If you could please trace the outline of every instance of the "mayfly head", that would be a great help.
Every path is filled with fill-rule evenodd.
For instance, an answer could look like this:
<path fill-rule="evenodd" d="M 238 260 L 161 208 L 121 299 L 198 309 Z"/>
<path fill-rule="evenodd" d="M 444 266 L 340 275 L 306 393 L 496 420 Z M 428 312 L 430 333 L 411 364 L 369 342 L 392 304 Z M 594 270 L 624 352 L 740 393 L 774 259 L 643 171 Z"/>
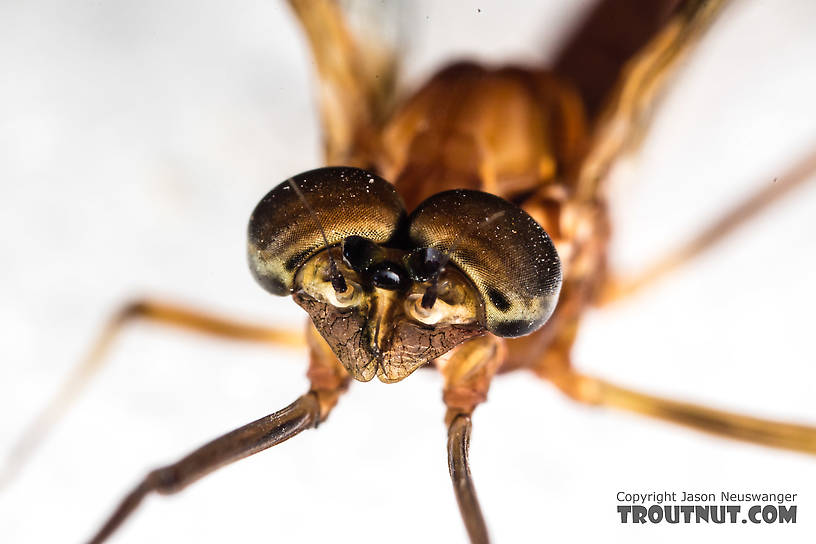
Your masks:
<path fill-rule="evenodd" d="M 500 198 L 479 191 L 459 190 L 442 192 L 422 202 L 408 217 L 393 185 L 373 174 L 356 168 L 332 167 L 305 172 L 277 186 L 264 197 L 253 212 L 249 226 L 249 260 L 252 273 L 264 288 L 276 295 L 291 295 L 309 314 L 315 326 L 352 377 L 365 382 L 376 376 L 384 382 L 396 382 L 468 339 L 488 333 L 500 336 L 520 336 L 534 331 L 545 322 L 554 309 L 561 283 L 560 262 L 549 236 L 524 210 Z"/>

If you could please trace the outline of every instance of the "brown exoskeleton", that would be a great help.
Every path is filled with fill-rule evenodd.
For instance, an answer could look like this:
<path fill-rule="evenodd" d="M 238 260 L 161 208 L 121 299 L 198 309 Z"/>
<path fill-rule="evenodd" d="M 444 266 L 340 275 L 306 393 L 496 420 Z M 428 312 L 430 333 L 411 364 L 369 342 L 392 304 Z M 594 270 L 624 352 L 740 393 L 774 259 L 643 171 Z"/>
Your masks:
<path fill-rule="evenodd" d="M 507 334 L 482 336 L 459 345 L 438 363 L 447 381 L 446 392 L 451 430 L 450 451 L 466 515 L 474 541 L 484 536 L 464 468 L 470 409 L 483 398 L 492 372 L 527 367 L 550 379 L 579 400 L 607 403 L 644 411 L 703 427 L 726 421 L 730 425 L 718 429 L 763 442 L 777 442 L 802 449 L 812 448 L 812 439 L 804 443 L 805 428 L 772 427 L 757 420 L 741 419 L 638 395 L 571 372 L 568 355 L 578 316 L 596 297 L 604 283 L 605 210 L 594 183 L 623 143 L 597 129 L 617 124 L 600 121 L 584 126 L 575 92 L 554 77 L 513 70 L 495 72 L 474 66 L 457 66 L 439 76 L 382 128 L 378 121 L 366 124 L 366 117 L 352 106 L 326 112 L 330 163 L 363 166 L 394 182 L 408 214 L 444 188 L 482 189 L 520 203 L 551 235 L 564 263 L 564 290 L 554 318 L 537 333 L 514 341 L 497 340 Z M 393 382 L 412 371 L 372 362 L 384 360 L 359 354 L 384 351 L 392 345 L 394 310 L 410 316 L 411 300 L 417 313 L 438 311 L 446 301 L 444 293 L 427 309 L 421 303 L 430 287 L 437 284 L 442 292 L 446 281 L 462 290 L 462 297 L 441 320 L 461 320 L 460 326 L 490 327 L 485 310 L 491 299 L 487 289 L 477 289 L 481 276 L 466 272 L 462 259 L 449 255 L 468 249 L 467 242 L 440 241 L 438 250 L 447 260 L 435 282 L 417 276 L 404 291 L 378 288 L 376 279 L 358 291 L 352 283 L 358 274 L 375 276 L 377 271 L 342 258 L 348 236 L 339 228 L 343 221 L 328 219 L 318 201 L 332 196 L 332 189 L 313 198 L 304 190 L 305 201 L 315 208 L 315 214 L 302 213 L 307 206 L 296 198 L 277 212 L 300 215 L 298 224 L 315 233 L 318 220 L 326 230 L 330 241 L 310 241 L 312 254 L 302 256 L 290 284 L 284 285 L 307 309 L 323 296 L 330 305 L 310 311 L 313 316 L 342 307 L 356 296 L 364 298 L 369 311 L 383 310 L 387 315 L 373 319 L 370 312 L 360 316 L 358 331 L 367 331 L 367 348 L 348 354 L 335 350 L 346 370 L 359 379 L 370 379 L 375 373 Z M 300 402 L 299 422 L 311 423 L 325 415 L 348 380 L 315 335 L 310 336 L 313 361 L 310 373 L 315 394 Z M 509 105 L 509 112 L 500 111 L 497 124 L 481 118 L 483 124 L 440 136 L 422 126 L 441 119 L 431 112 L 444 98 L 461 102 L 464 91 L 456 92 L 456 84 L 469 89 L 483 85 L 487 89 L 475 95 L 474 112 Z M 434 246 L 435 240 L 390 243 L 390 230 L 380 238 L 365 237 L 376 244 L 370 253 L 384 252 L 385 257 L 373 264 L 392 262 L 401 265 L 415 251 Z M 155 305 L 135 305 L 125 316 L 139 315 L 199 325 L 194 316 Z M 458 226 L 453 238 L 476 238 L 486 229 L 504 226 L 487 213 Z M 635 96 L 606 111 L 619 123 L 622 110 L 649 99 L 652 81 L 646 80 L 645 90 L 635 88 Z M 326 88 L 349 100 L 368 100 L 368 95 L 339 85 L 330 69 L 326 71 Z M 335 261 L 347 289 L 333 286 L 331 266 L 320 260 L 333 250 L 337 253 Z M 504 130 L 511 129 L 488 139 L 497 148 L 476 146 L 468 131 L 478 134 Z M 523 119 L 546 118 L 553 121 L 527 127 L 506 122 L 519 110 Z M 154 477 L 137 494 L 148 491 L 153 484 L 170 491 L 173 481 Z M 320 13 L 317 3 L 301 14 L 309 29 L 310 14 Z M 699 20 L 690 16 L 681 26 L 695 31 Z M 501 157 L 504 148 L 519 150 L 520 157 Z M 264 332 L 238 329 L 231 331 L 261 338 Z M 317 290 L 304 281 L 309 274 L 323 286 Z M 475 118 L 470 114 L 451 122 L 457 127 Z M 479 252 L 476 259 L 498 259 L 486 250 Z M 603 136 L 594 141 L 585 132 L 590 127 Z M 253 268 L 263 279 L 267 260 Z M 361 217 L 341 207 L 342 219 Z M 380 300 L 396 292 L 400 302 Z M 558 136 L 535 133 L 545 126 Z M 229 333 L 222 322 L 210 327 Z M 413 356 L 409 367 L 426 362 Z M 354 128 L 348 141 L 341 131 Z M 575 150 L 563 144 L 576 138 Z M 333 331 L 326 340 L 338 339 L 339 331 Z M 678 38 L 683 46 L 694 34 Z M 253 240 L 250 249 L 251 257 L 259 244 Z M 579 180 L 589 185 L 582 195 Z M 435 323 L 417 329 L 430 332 Z M 780 429 L 788 432 L 756 435 Z M 560 115 L 570 122 L 558 125 Z M 447 104 L 440 111 L 450 111 L 454 106 Z M 422 323 L 422 319 L 412 318 L 411 324 Z M 315 43 L 320 68 L 319 43 Z M 331 182 L 342 183 L 339 175 Z M 414 270 L 404 265 L 409 276 Z M 319 37 L 330 32 L 314 32 Z"/>

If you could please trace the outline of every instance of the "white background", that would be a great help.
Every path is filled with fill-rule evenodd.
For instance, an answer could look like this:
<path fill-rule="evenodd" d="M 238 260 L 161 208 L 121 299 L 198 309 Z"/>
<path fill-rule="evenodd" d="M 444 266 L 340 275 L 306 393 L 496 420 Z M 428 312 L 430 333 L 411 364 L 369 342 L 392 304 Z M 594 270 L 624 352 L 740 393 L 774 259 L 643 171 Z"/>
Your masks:
<path fill-rule="evenodd" d="M 164 296 L 240 317 L 300 328 L 305 317 L 291 300 L 272 298 L 253 283 L 245 263 L 245 226 L 251 209 L 266 191 L 293 173 L 319 166 L 320 154 L 311 66 L 300 31 L 281 2 L 106 1 L 46 2 L 0 2 L 0 454 L 5 452 L 84 352 L 104 321 L 123 301 L 138 295 Z M 578 541 L 619 542 L 809 541 L 816 532 L 816 459 L 710 437 L 628 415 L 579 407 L 528 374 L 501 376 L 473 421 L 472 468 L 491 531 L 497 542 Z M 223 469 L 172 498 L 150 498 L 117 535 L 114 542 L 270 541 L 279 542 L 462 542 L 465 538 L 447 474 L 440 378 L 432 372 L 419 372 L 398 385 L 356 384 L 326 424 L 277 448 Z M 815 423 L 813 326 L 816 183 L 810 183 L 695 263 L 629 302 L 589 315 L 574 354 L 579 368 L 649 391 L 755 414 Z M 740 197 L 769 182 L 816 143 L 816 3 L 790 0 L 782 2 L 737 2 L 714 27 L 674 85 L 640 153 L 616 171 L 614 263 L 630 271 L 688 236 Z M 283 407 L 305 390 L 305 354 L 208 339 L 140 324 L 120 337 L 109 364 L 13 484 L 0 492 L 0 539 L 4 542 L 78 542 L 89 535 L 144 472 L 178 457 L 223 432 Z M 456 55 L 496 61 L 545 59 L 581 8 L 575 3 L 423 3 L 404 11 L 410 84 Z M 799 492 L 798 524 L 787 526 L 629 526 L 617 522 L 616 491 L 705 490 Z"/>

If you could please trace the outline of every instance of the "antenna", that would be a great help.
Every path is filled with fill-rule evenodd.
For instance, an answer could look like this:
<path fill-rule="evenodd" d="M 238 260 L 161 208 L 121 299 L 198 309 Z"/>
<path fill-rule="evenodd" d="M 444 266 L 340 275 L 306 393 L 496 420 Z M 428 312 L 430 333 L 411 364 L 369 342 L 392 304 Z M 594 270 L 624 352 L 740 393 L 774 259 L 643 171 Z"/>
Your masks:
<path fill-rule="evenodd" d="M 437 285 L 439 277 L 445 266 L 449 262 L 451 254 L 456 250 L 463 240 L 465 236 L 461 236 L 455 242 L 450 249 L 442 254 L 442 260 L 438 268 L 433 274 L 431 278 L 431 284 L 422 296 L 421 304 L 424 309 L 429 310 L 433 307 L 438 296 Z M 507 210 L 502 210 L 495 213 L 478 224 L 472 229 L 471 234 L 477 232 L 484 227 L 494 222 L 505 214 Z"/>
<path fill-rule="evenodd" d="M 344 293 L 347 289 L 347 285 L 344 277 L 339 270 L 333 257 L 329 249 L 328 241 L 323 227 L 316 213 L 310 205 L 301 191 L 294 182 L 293 178 L 289 178 L 287 182 L 295 192 L 306 208 L 309 213 L 312 217 L 317 225 L 321 234 L 327 251 L 330 264 L 331 282 L 333 287 L 337 293 Z"/>

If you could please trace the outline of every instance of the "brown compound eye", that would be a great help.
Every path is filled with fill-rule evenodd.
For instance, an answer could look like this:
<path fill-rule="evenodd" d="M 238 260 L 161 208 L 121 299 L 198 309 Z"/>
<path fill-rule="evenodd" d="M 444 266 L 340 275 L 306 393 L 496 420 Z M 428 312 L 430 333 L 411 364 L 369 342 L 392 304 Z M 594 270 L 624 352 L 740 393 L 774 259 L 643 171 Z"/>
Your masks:
<path fill-rule="evenodd" d="M 375 244 L 384 243 L 392 237 L 405 216 L 402 201 L 392 184 L 379 177 L 362 169 L 348 167 L 326 167 L 302 173 L 272 189 L 257 205 L 250 219 L 248 230 L 248 260 L 253 275 L 266 290 L 277 295 L 287 295 L 291 293 L 297 271 L 308 259 L 326 247 L 338 244 L 349 237 L 361 237 Z M 326 234 L 325 242 L 321 231 L 321 225 Z M 293 189 L 292 182 L 300 193 Z"/>
<path fill-rule="evenodd" d="M 529 334 L 544 324 L 553 312 L 561 288 L 561 266 L 556 250 L 547 233 L 521 208 L 491 194 L 469 190 L 453 190 L 434 195 L 420 204 L 409 219 L 409 236 L 414 247 L 431 249 L 445 256 L 473 282 L 483 302 L 487 330 L 498 336 L 513 337 Z M 432 266 L 435 256 L 426 249 L 414 258 L 414 270 Z"/>

